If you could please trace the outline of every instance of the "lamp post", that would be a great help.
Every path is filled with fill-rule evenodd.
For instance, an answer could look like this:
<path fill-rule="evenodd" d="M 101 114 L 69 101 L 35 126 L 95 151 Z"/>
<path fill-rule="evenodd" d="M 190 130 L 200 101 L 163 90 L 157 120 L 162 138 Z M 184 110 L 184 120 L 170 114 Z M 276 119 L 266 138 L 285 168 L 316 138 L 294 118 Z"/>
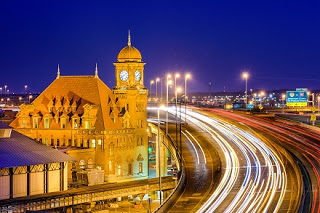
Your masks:
<path fill-rule="evenodd" d="M 29 95 L 29 105 L 30 103 L 31 98 L 32 100 L 32 95 Z"/>
<path fill-rule="evenodd" d="M 154 84 L 154 81 L 152 79 L 150 82 L 150 100 L 152 103 L 152 84 Z"/>
<path fill-rule="evenodd" d="M 161 173 L 161 164 L 160 147 L 160 109 L 164 108 L 162 107 L 164 106 L 160 106 L 159 108 L 158 106 L 158 125 L 157 140 L 158 144 L 157 149 L 158 147 L 158 165 L 159 181 L 159 190 L 160 206 L 162 202 L 162 190 Z"/>
<path fill-rule="evenodd" d="M 256 107 L 256 103 L 257 95 L 258 94 L 254 93 L 254 107 Z"/>
<path fill-rule="evenodd" d="M 6 85 L 4 86 L 5 90 L 4 93 L 5 91 L 5 99 L 7 95 L 7 85 Z"/>
<path fill-rule="evenodd" d="M 27 91 L 27 85 L 24 86 L 25 92 L 25 94 L 27 94 L 26 89 Z"/>
<path fill-rule="evenodd" d="M 185 125 L 187 121 L 187 114 L 186 107 L 188 99 L 187 94 L 187 80 L 192 76 L 190 74 L 186 74 L 185 77 L 185 101 L 184 99 L 185 105 Z"/>
<path fill-rule="evenodd" d="M 175 91 L 175 104 L 176 112 L 175 116 L 176 124 L 176 144 L 178 148 L 178 135 L 177 120 L 178 119 L 177 112 L 177 96 L 179 91 L 180 93 L 181 89 L 182 88 L 176 88 Z"/>
<path fill-rule="evenodd" d="M 262 98 L 265 94 L 264 90 L 263 92 L 262 90 L 260 93 L 260 104 L 262 107 L 262 101 L 263 99 Z"/>
<path fill-rule="evenodd" d="M 286 95 L 284 94 L 282 94 L 282 100 L 283 110 L 283 114 L 284 112 L 284 101 L 286 97 Z"/>
<path fill-rule="evenodd" d="M 166 89 L 167 89 L 166 93 L 167 91 L 166 96 L 166 108 L 167 106 L 166 115 L 166 135 L 168 135 L 168 108 L 169 104 L 168 95 L 169 97 L 168 93 L 169 89 L 169 85 L 173 84 L 172 83 L 172 81 L 168 79 L 172 77 L 171 76 L 169 73 L 167 76 Z"/>
<path fill-rule="evenodd" d="M 156 103 L 158 99 L 157 87 L 157 84 L 160 80 L 160 78 L 156 78 Z"/>
<path fill-rule="evenodd" d="M 248 100 L 247 96 L 248 98 L 247 91 L 247 84 L 248 76 L 249 76 L 248 72 L 244 72 L 242 75 L 243 79 L 244 78 L 246 82 L 246 88 L 245 93 L 246 103 L 245 101 L 246 105 L 246 110 L 247 108 L 247 98 Z"/>

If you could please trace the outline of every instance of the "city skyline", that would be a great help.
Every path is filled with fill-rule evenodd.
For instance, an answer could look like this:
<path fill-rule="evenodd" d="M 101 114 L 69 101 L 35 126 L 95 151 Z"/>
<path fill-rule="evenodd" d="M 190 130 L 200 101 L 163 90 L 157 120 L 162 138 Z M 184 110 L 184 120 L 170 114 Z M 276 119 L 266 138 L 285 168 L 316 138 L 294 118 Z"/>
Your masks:
<path fill-rule="evenodd" d="M 55 77 L 58 63 L 61 68 L 61 75 L 94 75 L 95 63 L 98 63 L 100 77 L 110 87 L 115 86 L 114 69 L 112 63 L 116 61 L 116 52 L 125 44 L 128 29 L 131 29 L 132 45 L 139 47 L 146 63 L 146 82 L 169 73 L 191 73 L 193 77 L 189 87 L 191 92 L 208 92 L 208 83 L 212 81 L 212 92 L 223 91 L 225 85 L 227 91 L 245 91 L 245 83 L 241 76 L 243 71 L 249 71 L 248 88 L 265 90 L 304 87 L 314 90 L 319 89 L 318 85 L 320 80 L 317 76 L 320 65 L 318 61 L 320 45 L 318 38 L 320 34 L 319 26 L 320 16 L 317 12 L 319 7 L 319 3 L 301 4 L 294 2 L 278 2 L 258 3 L 248 1 L 240 3 L 235 2 L 229 3 L 221 2 L 190 4 L 170 3 L 170 7 L 164 4 L 136 3 L 127 2 L 110 4 L 99 2 L 93 5 L 65 3 L 59 2 L 55 4 L 45 3 L 34 4 L 5 2 L 1 2 L 1 25 L 4 33 L 0 35 L 2 49 L 1 53 L 2 75 L 0 86 L 8 85 L 11 92 L 24 92 L 24 84 L 31 91 L 39 92 L 46 88 Z M 117 18 L 117 23 L 112 19 Z"/>

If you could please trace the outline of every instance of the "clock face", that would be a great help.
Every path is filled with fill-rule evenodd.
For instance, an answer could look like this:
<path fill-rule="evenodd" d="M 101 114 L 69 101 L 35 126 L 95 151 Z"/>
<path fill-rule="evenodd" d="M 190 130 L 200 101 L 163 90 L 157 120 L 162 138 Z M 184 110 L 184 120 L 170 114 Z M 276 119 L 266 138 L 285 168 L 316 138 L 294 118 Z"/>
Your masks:
<path fill-rule="evenodd" d="M 136 70 L 135 73 L 135 79 L 136 81 L 140 81 L 141 77 L 141 74 L 139 70 Z"/>
<path fill-rule="evenodd" d="M 128 80 L 128 72 L 126 70 L 122 70 L 120 73 L 120 78 L 123 82 L 124 81 Z"/>

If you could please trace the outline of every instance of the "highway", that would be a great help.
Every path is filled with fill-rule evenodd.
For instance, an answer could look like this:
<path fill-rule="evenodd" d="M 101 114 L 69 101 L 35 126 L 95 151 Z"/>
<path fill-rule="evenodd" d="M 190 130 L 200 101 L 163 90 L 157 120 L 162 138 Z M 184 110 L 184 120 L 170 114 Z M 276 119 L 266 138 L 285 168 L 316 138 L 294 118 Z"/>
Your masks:
<path fill-rule="evenodd" d="M 188 171 L 187 182 L 192 184 L 187 185 L 185 191 L 180 196 L 176 203 L 170 210 L 170 212 L 275 212 L 294 212 L 298 211 L 302 188 L 301 179 L 301 175 L 292 158 L 285 150 L 277 149 L 266 142 L 266 139 L 257 136 L 253 130 L 244 130 L 235 125 L 220 118 L 209 116 L 203 112 L 192 110 L 187 110 L 187 117 L 188 125 L 184 125 L 182 130 L 183 138 L 183 156 L 185 159 L 185 166 Z M 221 170 L 219 180 L 217 176 L 211 176 L 214 172 L 212 162 L 212 157 L 216 157 L 217 154 L 221 162 Z M 288 173 L 285 169 L 289 167 L 294 169 Z M 169 109 L 170 114 L 175 114 L 175 110 Z M 197 185 L 205 186 L 197 190 Z M 182 109 L 182 118 L 186 117 Z M 297 180 L 296 184 L 292 184 L 292 180 Z M 202 137 L 202 140 L 196 139 Z"/>
<path fill-rule="evenodd" d="M 261 132 L 268 137 L 273 140 L 273 142 L 282 146 L 289 150 L 291 154 L 295 156 L 297 162 L 300 167 L 301 172 L 303 172 L 303 183 L 304 187 L 301 199 L 302 201 L 300 209 L 302 211 L 315 212 L 320 213 L 320 194 L 319 190 L 320 182 L 320 160 L 319 156 L 320 152 L 320 131 L 318 128 L 300 124 L 295 122 L 288 121 L 278 118 L 268 118 L 246 115 L 246 116 L 221 110 L 211 110 L 211 113 L 222 116 L 225 118 L 229 118 L 236 121 L 240 121 L 254 129 Z"/>

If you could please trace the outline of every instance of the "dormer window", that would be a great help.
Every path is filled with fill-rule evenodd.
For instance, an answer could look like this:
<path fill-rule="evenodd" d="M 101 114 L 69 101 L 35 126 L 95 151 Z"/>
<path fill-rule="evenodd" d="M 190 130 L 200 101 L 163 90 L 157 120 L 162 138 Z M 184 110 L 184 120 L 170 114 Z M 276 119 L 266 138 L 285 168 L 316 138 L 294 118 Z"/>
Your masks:
<path fill-rule="evenodd" d="M 39 118 L 35 117 L 33 119 L 33 128 L 38 128 L 38 119 Z"/>
<path fill-rule="evenodd" d="M 90 121 L 85 121 L 85 129 L 90 129 Z"/>
<path fill-rule="evenodd" d="M 66 127 L 66 118 L 61 118 L 61 122 L 60 120 L 61 125 L 61 129 L 65 129 Z"/>
<path fill-rule="evenodd" d="M 77 119 L 73 119 L 73 129 L 78 129 L 78 120 Z"/>
<path fill-rule="evenodd" d="M 48 111 L 51 112 L 52 112 L 52 108 L 54 107 L 48 107 Z"/>
<path fill-rule="evenodd" d="M 45 118 L 44 121 L 44 128 L 49 128 L 49 118 Z"/>

